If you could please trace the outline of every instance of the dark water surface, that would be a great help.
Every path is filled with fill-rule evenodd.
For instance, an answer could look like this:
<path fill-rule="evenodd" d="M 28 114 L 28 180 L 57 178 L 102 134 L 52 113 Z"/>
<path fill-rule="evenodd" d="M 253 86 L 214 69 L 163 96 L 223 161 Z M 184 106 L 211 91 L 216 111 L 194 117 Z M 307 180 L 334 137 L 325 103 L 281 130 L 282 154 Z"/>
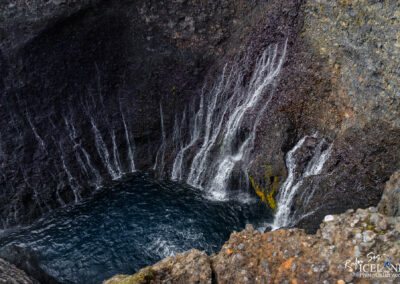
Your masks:
<path fill-rule="evenodd" d="M 31 247 L 37 251 L 40 257 L 42 267 L 50 274 L 65 283 L 99 283 L 116 274 L 131 274 L 143 267 L 153 264 L 161 259 L 192 248 L 204 250 L 208 253 L 217 252 L 233 230 L 241 230 L 248 224 L 261 225 L 271 217 L 270 213 L 259 200 L 244 196 L 228 201 L 215 201 L 205 198 L 201 191 L 176 183 L 155 181 L 145 175 L 137 175 L 109 188 L 104 189 L 80 204 L 59 209 L 39 220 L 29 227 L 3 233 L 0 237 L 0 247 L 10 244 L 17 244 Z"/>

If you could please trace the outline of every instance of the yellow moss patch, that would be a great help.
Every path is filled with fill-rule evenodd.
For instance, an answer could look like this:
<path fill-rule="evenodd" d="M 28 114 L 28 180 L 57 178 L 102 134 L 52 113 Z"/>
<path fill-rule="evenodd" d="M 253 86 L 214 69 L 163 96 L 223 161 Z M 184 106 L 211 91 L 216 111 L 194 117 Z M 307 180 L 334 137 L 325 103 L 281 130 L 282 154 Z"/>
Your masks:
<path fill-rule="evenodd" d="M 277 207 L 274 197 L 278 189 L 280 183 L 279 182 L 278 177 L 272 177 L 272 168 L 271 166 L 267 166 L 268 169 L 265 174 L 266 183 L 266 187 L 260 187 L 260 185 L 256 183 L 254 179 L 250 175 L 249 177 L 252 187 L 263 202 L 267 204 L 271 209 L 275 210 Z"/>

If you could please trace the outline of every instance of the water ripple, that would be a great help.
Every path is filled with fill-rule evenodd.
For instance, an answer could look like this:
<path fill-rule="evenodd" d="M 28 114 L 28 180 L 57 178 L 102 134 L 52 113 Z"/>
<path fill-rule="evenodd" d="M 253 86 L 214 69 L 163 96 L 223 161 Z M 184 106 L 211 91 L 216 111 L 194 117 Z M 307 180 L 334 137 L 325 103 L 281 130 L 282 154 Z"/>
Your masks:
<path fill-rule="evenodd" d="M 59 280 L 66 283 L 98 283 L 116 274 L 131 274 L 145 266 L 153 264 L 163 258 L 168 257 L 192 248 L 204 250 L 210 253 L 217 252 L 233 230 L 242 230 L 248 222 L 256 225 L 261 224 L 272 217 L 265 206 L 250 196 L 222 202 L 211 201 L 198 190 L 172 182 L 155 182 L 145 175 L 137 174 L 131 179 L 103 190 L 91 198 L 77 205 L 62 208 L 42 218 L 29 227 L 3 232 L 0 236 L 0 247 L 11 244 L 16 244 L 33 247 L 39 254 L 42 267 Z"/>

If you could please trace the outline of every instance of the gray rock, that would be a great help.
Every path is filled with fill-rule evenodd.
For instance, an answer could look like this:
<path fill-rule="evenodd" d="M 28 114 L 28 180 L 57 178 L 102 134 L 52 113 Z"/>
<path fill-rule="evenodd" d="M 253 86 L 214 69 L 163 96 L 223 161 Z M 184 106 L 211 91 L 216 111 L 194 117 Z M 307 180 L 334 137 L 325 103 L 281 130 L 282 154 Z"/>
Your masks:
<path fill-rule="evenodd" d="M 374 233 L 374 232 L 370 230 L 365 230 L 367 231 L 363 232 L 363 241 L 369 243 L 367 242 L 372 242 L 376 237 L 376 233 Z"/>
<path fill-rule="evenodd" d="M 378 210 L 382 213 L 391 216 L 400 216 L 400 170 L 394 172 L 387 183 L 381 200 L 378 206 Z"/>
<path fill-rule="evenodd" d="M 17 268 L 13 265 L 0 258 L 0 283 L 5 284 L 40 284 L 40 282 L 36 281 L 37 280 L 31 278 L 23 271 Z"/>
<path fill-rule="evenodd" d="M 12 245 L 2 248 L 0 251 L 0 257 L 12 264 L 16 266 L 17 268 L 22 270 L 33 279 L 37 280 L 40 284 L 59 284 L 59 282 L 53 277 L 49 275 L 40 267 L 39 260 L 37 256 L 35 251 L 29 248 Z"/>

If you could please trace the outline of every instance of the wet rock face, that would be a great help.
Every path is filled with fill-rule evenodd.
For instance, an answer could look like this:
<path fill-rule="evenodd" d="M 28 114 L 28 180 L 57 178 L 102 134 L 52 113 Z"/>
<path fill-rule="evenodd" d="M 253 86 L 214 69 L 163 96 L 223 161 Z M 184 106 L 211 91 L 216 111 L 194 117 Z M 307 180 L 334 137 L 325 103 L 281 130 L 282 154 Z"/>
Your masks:
<path fill-rule="evenodd" d="M 96 187 L 134 169 L 152 169 L 161 142 L 160 101 L 162 109 L 165 131 L 170 141 L 176 113 L 182 114 L 183 108 L 197 105 L 204 81 L 217 78 L 223 64 L 234 61 L 250 50 L 253 54 L 244 68 L 243 84 L 247 84 L 256 60 L 267 46 L 287 42 L 287 54 L 268 106 L 260 119 L 249 169 L 249 175 L 260 188 L 278 188 L 287 178 L 286 155 L 302 137 L 316 135 L 318 141 L 308 141 L 299 158 L 298 172 L 303 172 L 315 149 L 315 144 L 324 139 L 333 145 L 333 151 L 322 172 L 304 179 L 291 210 L 304 217 L 296 224 L 314 233 L 325 214 L 344 212 L 347 208 L 367 207 L 378 203 L 385 183 L 400 164 L 397 153 L 400 146 L 398 114 L 398 51 L 398 4 L 390 1 L 335 1 L 216 1 L 184 0 L 174 1 L 7 1 L 0 4 L 0 92 L 0 176 L 1 196 L 0 219 L 3 227 L 29 222 L 49 210 L 88 196 Z M 168 140 L 165 153 L 165 165 L 158 175 L 169 178 L 177 147 Z M 233 172 L 232 182 L 242 187 L 251 183 L 239 168 Z M 248 135 L 251 126 L 244 123 L 239 140 Z M 313 192 L 306 203 L 300 196 L 307 196 L 307 192 Z M 249 110 L 246 116 L 256 116 L 255 110 Z M 201 143 L 197 143 L 189 151 L 194 153 Z"/>
<path fill-rule="evenodd" d="M 400 26 L 398 18 L 399 3 L 388 1 L 306 1 L 304 5 L 304 25 L 301 30 L 300 37 L 309 44 L 313 54 L 319 58 L 322 63 L 321 71 L 330 83 L 328 88 L 321 89 L 321 107 L 305 102 L 306 109 L 314 105 L 315 113 L 322 118 L 315 129 L 321 129 L 325 136 L 333 132 L 334 149 L 322 175 L 307 180 L 298 192 L 313 192 L 311 207 L 306 208 L 301 203 L 297 205 L 307 216 L 298 225 L 314 232 L 325 214 L 342 212 L 347 208 L 367 207 L 372 205 L 376 206 L 380 199 L 385 183 L 399 165 L 398 151 L 399 147 L 399 108 L 398 83 L 400 79 L 397 72 L 399 62 L 395 56 L 399 51 L 397 32 Z M 311 108 L 303 117 L 312 118 Z M 302 128 L 315 124 L 309 121 Z"/>
<path fill-rule="evenodd" d="M 292 207 L 292 212 L 304 217 L 296 225 L 315 232 L 325 214 L 343 212 L 349 208 L 376 206 L 380 199 L 385 183 L 393 172 L 398 169 L 399 163 L 398 151 L 400 144 L 398 140 L 399 132 L 399 110 L 398 84 L 399 78 L 397 71 L 399 63 L 395 55 L 399 52 L 397 42 L 397 33 L 400 23 L 398 19 L 398 3 L 390 1 L 346 1 L 304 1 L 298 11 L 299 17 L 297 33 L 290 38 L 289 52 L 276 93 L 274 103 L 266 113 L 255 148 L 255 160 L 251 167 L 250 174 L 257 180 L 257 184 L 268 184 L 265 177 L 267 172 L 271 172 L 282 184 L 287 176 L 284 156 L 302 137 L 316 133 L 321 137 L 334 143 L 332 153 L 320 175 L 307 177 L 299 188 Z M 299 196 L 307 196 L 312 193 L 308 205 Z M 290 11 L 286 5 L 291 1 L 284 1 L 282 11 Z"/>
<path fill-rule="evenodd" d="M 236 40 L 240 35 L 233 36 L 235 30 L 249 29 L 243 25 L 243 17 L 257 10 L 258 0 L 251 5 L 237 1 L 209 1 L 206 6 L 200 1 L 167 1 L 163 2 L 132 1 L 3 1 L 0 5 L 0 94 L 0 172 L 1 200 L 8 200 L 0 208 L 1 228 L 30 222 L 37 217 L 52 209 L 88 196 L 98 186 L 109 182 L 123 173 L 130 173 L 133 168 L 146 170 L 152 167 L 161 138 L 160 111 L 160 101 L 163 109 L 165 129 L 172 129 L 175 113 L 181 111 L 184 105 L 200 92 L 204 77 L 212 62 L 228 50 L 235 50 L 239 45 Z"/>
<path fill-rule="evenodd" d="M 399 130 L 386 124 L 371 123 L 362 128 L 355 126 L 348 129 L 334 140 L 333 150 L 320 175 L 307 178 L 298 190 L 295 206 L 296 214 L 303 216 L 296 225 L 305 229 L 309 232 L 316 232 L 324 215 L 342 212 L 350 208 L 356 209 L 377 205 L 381 198 L 385 183 L 397 166 L 397 155 Z M 305 202 L 297 199 L 301 194 L 309 199 Z"/>
<path fill-rule="evenodd" d="M 188 279 L 195 276 L 196 283 L 283 283 L 287 280 L 291 283 L 356 283 L 366 279 L 360 273 L 369 271 L 371 264 L 382 270 L 388 258 L 394 266 L 399 258 L 400 249 L 398 217 L 391 217 L 380 214 L 374 206 L 365 210 L 360 209 L 356 211 L 352 210 L 340 215 L 326 215 L 317 233 L 309 236 L 299 229 L 285 229 L 261 234 L 250 225 L 242 232 L 233 232 L 218 254 L 208 257 L 203 255 L 200 261 L 198 270 L 185 269 L 198 260 L 195 256 L 202 253 L 191 251 L 166 259 L 152 266 L 142 270 L 134 276 L 124 276 L 124 279 L 132 279 L 151 270 L 152 278 L 140 283 L 164 283 L 169 280 L 176 280 L 173 275 L 180 275 L 180 279 Z M 123 279 L 115 277 L 103 283 L 117 283 L 116 279 Z M 378 280 L 379 276 L 366 278 L 371 281 Z M 369 265 L 360 267 L 361 262 Z M 209 269 L 204 269 L 207 264 Z"/>

